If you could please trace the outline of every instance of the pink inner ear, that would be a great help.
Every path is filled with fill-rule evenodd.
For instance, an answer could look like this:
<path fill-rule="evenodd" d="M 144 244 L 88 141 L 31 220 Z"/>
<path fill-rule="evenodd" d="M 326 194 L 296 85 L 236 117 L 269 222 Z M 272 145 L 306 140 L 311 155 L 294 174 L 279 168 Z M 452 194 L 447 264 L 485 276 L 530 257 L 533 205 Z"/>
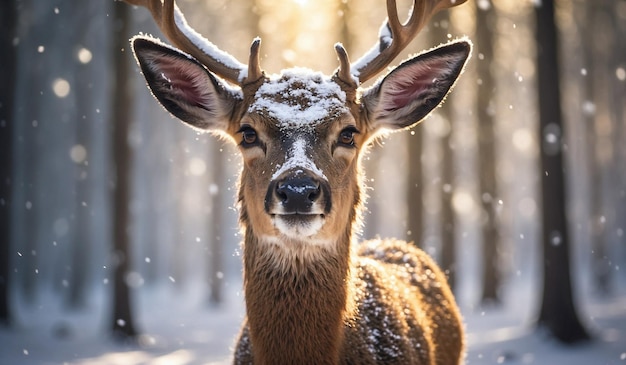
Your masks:
<path fill-rule="evenodd" d="M 182 62 L 174 58 L 168 57 L 165 57 L 154 60 L 154 67 L 158 74 L 163 78 L 161 81 L 165 87 L 169 88 L 169 92 L 173 94 L 178 98 L 193 106 L 200 107 L 207 109 L 211 104 L 210 94 L 206 92 L 209 86 L 205 83 L 210 82 L 201 67 L 192 63 Z"/>
<path fill-rule="evenodd" d="M 420 80 L 415 82 L 414 80 L 412 84 L 398 88 L 392 88 L 389 92 L 389 103 L 386 103 L 384 110 L 388 112 L 397 110 L 402 108 L 408 104 L 413 100 L 417 99 L 423 94 L 424 90 L 429 82 L 424 80 Z"/>
<path fill-rule="evenodd" d="M 421 98 L 439 88 L 440 79 L 445 77 L 450 73 L 447 60 L 446 58 L 429 60 L 411 65 L 399 70 L 394 74 L 383 85 L 382 95 L 383 109 L 386 112 L 391 112 L 400 109 Z"/>

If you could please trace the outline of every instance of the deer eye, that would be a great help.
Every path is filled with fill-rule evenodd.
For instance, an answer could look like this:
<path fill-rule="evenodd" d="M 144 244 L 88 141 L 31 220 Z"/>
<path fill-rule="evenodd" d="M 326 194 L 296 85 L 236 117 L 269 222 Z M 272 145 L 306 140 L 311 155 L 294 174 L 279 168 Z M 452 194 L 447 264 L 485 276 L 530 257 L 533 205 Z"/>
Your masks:
<path fill-rule="evenodd" d="M 252 127 L 248 126 L 242 126 L 242 127 L 239 131 L 242 135 L 242 140 L 241 145 L 244 147 L 248 147 L 257 144 L 258 138 L 257 133 Z"/>
<path fill-rule="evenodd" d="M 350 147 L 354 146 L 354 135 L 358 133 L 358 130 L 354 127 L 347 127 L 340 132 L 338 139 L 338 144 L 346 147 Z"/>

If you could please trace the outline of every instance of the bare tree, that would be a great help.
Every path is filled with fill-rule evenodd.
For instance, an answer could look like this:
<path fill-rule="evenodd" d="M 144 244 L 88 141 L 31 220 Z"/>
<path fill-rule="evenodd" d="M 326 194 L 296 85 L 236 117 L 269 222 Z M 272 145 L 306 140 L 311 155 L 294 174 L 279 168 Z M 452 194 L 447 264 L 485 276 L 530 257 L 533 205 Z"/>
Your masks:
<path fill-rule="evenodd" d="M 587 2 L 583 5 L 586 18 L 584 22 L 585 29 L 581 32 L 584 36 L 585 54 L 588 64 L 586 81 L 589 94 L 586 111 L 587 140 L 590 146 L 589 163 L 590 175 L 594 180 L 590 184 L 591 236 L 594 288 L 604 295 L 610 294 L 612 277 L 611 252 L 612 228 L 617 218 L 618 209 L 609 209 L 614 203 L 611 186 L 616 182 L 611 180 L 616 177 L 614 171 L 619 171 L 619 166 L 614 166 L 617 146 L 621 143 L 613 139 L 620 134 L 615 133 L 619 119 L 612 115 L 613 95 L 619 95 L 613 88 L 612 79 L 616 61 L 613 57 L 617 52 L 616 36 L 613 30 L 617 28 L 613 16 L 613 1 L 601 1 Z"/>
<path fill-rule="evenodd" d="M 626 42 L 622 41 L 626 36 L 626 23 L 623 15 L 626 10 L 626 1 L 616 2 L 610 2 L 613 7 L 611 14 L 613 18 L 615 40 L 615 50 L 612 54 L 613 61 L 611 70 L 615 70 L 615 77 L 612 78 L 612 87 L 613 91 L 612 96 L 612 115 L 615 121 L 615 132 L 612 134 L 615 151 L 614 159 L 615 167 L 611 169 L 614 175 L 612 182 L 623 189 L 612 189 L 616 208 L 615 231 L 618 233 L 614 236 L 617 241 L 616 243 L 618 247 L 626 247 L 626 190 L 622 188 L 626 186 L 626 144 L 622 143 L 626 140 L 626 103 L 623 102 L 626 95 L 626 55 Z"/>
<path fill-rule="evenodd" d="M 0 6 L 0 21 L 3 25 L 3 30 L 0 34 L 0 82 L 0 125 L 0 324 L 9 324 L 11 319 L 9 304 L 9 275 L 11 236 L 11 219 L 12 171 L 12 130 L 14 91 L 16 61 L 17 57 L 16 48 L 13 42 L 15 36 L 17 12 L 17 5 L 15 1 L 4 1 Z"/>
<path fill-rule="evenodd" d="M 84 52 L 88 52 L 84 47 L 88 41 L 90 27 L 98 26 L 93 18 L 95 6 L 91 7 L 86 5 L 71 7 L 76 23 L 76 27 L 85 31 L 75 33 L 74 55 L 80 55 L 83 51 L 83 59 L 76 63 L 74 72 L 75 78 L 74 87 L 77 91 L 71 96 L 75 98 L 77 120 L 75 124 L 76 135 L 73 148 L 74 152 L 75 193 L 73 218 L 74 232 L 73 238 L 70 244 L 70 263 L 68 303 L 70 307 L 77 309 L 83 308 L 86 304 L 86 296 L 91 275 L 89 268 L 91 252 L 94 246 L 93 233 L 90 228 L 91 218 L 89 202 L 91 193 L 93 189 L 92 177 L 93 169 L 88 157 L 94 152 L 91 148 L 92 115 L 94 107 L 93 77 L 95 69 L 92 62 L 86 62 Z"/>
<path fill-rule="evenodd" d="M 407 138 L 408 148 L 408 171 L 407 196 L 408 200 L 407 211 L 407 241 L 413 241 L 419 247 L 423 247 L 423 186 L 424 188 L 422 158 L 423 145 L 422 141 L 423 135 L 423 129 L 419 126 L 413 129 Z"/>
<path fill-rule="evenodd" d="M 562 157 L 562 116 L 560 101 L 557 28 L 554 20 L 554 0 L 544 0 L 541 5 L 536 6 L 536 20 L 537 64 L 538 79 L 539 133 L 541 142 L 541 168 L 543 265 L 543 291 L 541 308 L 538 322 L 539 326 L 544 327 L 558 340 L 567 343 L 576 342 L 590 338 L 579 319 L 574 301 L 571 282 L 569 241 L 565 210 L 565 182 Z"/>
<path fill-rule="evenodd" d="M 499 302 L 498 291 L 500 283 L 498 261 L 498 224 L 496 214 L 497 191 L 496 186 L 495 133 L 494 129 L 495 123 L 494 113 L 495 81 L 492 72 L 492 61 L 494 57 L 494 38 L 496 15 L 493 5 L 485 7 L 477 7 L 476 16 L 476 37 L 477 71 L 480 82 L 478 86 L 477 103 L 479 166 L 479 182 L 482 206 L 481 222 L 482 226 L 482 250 L 483 254 L 482 271 L 482 302 Z"/>
<path fill-rule="evenodd" d="M 113 127 L 113 159 L 115 175 L 113 218 L 113 254 L 114 278 L 112 322 L 111 326 L 114 336 L 124 339 L 130 339 L 137 335 L 134 323 L 130 294 L 130 289 L 127 279 L 130 269 L 131 260 L 129 226 L 130 215 L 128 206 L 130 199 L 130 186 L 132 151 L 128 143 L 128 132 L 132 116 L 133 94 L 130 80 L 130 58 L 129 53 L 118 51 L 128 49 L 128 25 L 130 21 L 130 6 L 116 1 L 113 6 L 114 19 L 113 54 L 113 61 L 115 72 L 115 81 L 113 85 L 114 94 L 111 107 L 111 123 Z"/>
<path fill-rule="evenodd" d="M 441 138 L 441 151 L 442 155 L 441 168 L 441 210 L 440 214 L 441 226 L 441 251 L 440 260 L 441 266 L 446 274 L 450 287 L 455 291 L 456 275 L 456 260 L 455 239 L 456 219 L 452 201 L 455 189 L 454 172 L 455 168 L 454 163 L 454 149 L 452 135 L 453 106 L 450 99 L 436 110 L 437 112 L 449 126 L 445 131 Z M 432 44 L 436 44 L 447 37 L 449 30 L 450 17 L 448 12 L 441 12 L 432 19 L 435 25 L 431 29 Z"/>
<path fill-rule="evenodd" d="M 223 264 L 224 240 L 222 236 L 223 228 L 222 230 L 223 219 L 221 211 L 225 194 L 222 183 L 225 172 L 223 158 L 221 151 L 220 143 L 212 143 L 211 157 L 212 175 L 212 187 L 210 188 L 211 202 L 210 233 L 211 235 L 209 239 L 210 243 L 209 258 L 210 263 L 209 268 L 210 274 L 209 278 L 210 292 L 210 303 L 216 305 L 222 302 L 223 298 L 222 288 L 223 284 L 224 266 Z"/>
<path fill-rule="evenodd" d="M 454 174 L 454 148 L 452 144 L 452 128 L 448 128 L 448 130 L 441 140 L 442 150 L 441 191 L 441 258 L 441 265 L 448 279 L 448 283 L 454 292 L 456 289 L 456 258 L 455 241 L 456 219 L 452 201 L 455 189 Z M 452 123 L 452 108 L 449 101 L 439 109 L 439 113 L 448 123 Z"/>

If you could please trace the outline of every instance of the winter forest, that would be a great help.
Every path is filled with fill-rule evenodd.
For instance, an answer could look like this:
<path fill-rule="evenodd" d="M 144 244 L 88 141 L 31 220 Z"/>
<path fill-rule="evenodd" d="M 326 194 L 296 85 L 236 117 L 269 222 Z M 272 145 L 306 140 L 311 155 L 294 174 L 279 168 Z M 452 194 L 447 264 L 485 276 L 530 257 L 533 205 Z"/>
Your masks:
<path fill-rule="evenodd" d="M 149 93 L 127 41 L 139 32 L 164 38 L 146 9 L 118 1 L 7 0 L 0 2 L 0 342 L 0 365 L 62 364 L 83 365 L 118 364 L 229 364 L 244 310 L 241 251 L 235 196 L 241 161 L 235 145 L 189 128 L 169 115 Z M 364 162 L 368 192 L 362 238 L 395 237 L 414 242 L 442 265 L 466 323 L 467 364 L 626 364 L 626 22 L 626 0 L 470 0 L 460 6 L 438 13 L 392 65 L 409 56 L 453 39 L 467 37 L 475 44 L 467 68 L 444 104 L 413 130 L 395 133 L 373 146 Z M 253 37 L 261 37 L 261 65 L 269 74 L 298 65 L 331 74 L 339 65 L 332 45 L 340 41 L 350 54 L 361 55 L 377 41 L 378 30 L 386 16 L 385 1 L 325 0 L 177 0 L 191 27 L 240 60 L 247 60 Z M 411 0 L 398 1 L 401 18 L 410 11 Z"/>

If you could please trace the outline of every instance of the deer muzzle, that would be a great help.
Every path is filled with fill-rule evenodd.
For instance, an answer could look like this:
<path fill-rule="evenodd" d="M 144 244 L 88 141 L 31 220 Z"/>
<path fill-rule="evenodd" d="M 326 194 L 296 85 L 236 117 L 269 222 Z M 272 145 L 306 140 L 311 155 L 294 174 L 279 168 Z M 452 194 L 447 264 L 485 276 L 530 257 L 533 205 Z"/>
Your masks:
<path fill-rule="evenodd" d="M 287 174 L 271 182 L 268 188 L 265 200 L 265 210 L 270 216 L 275 227 L 283 234 L 296 238 L 309 237 L 315 235 L 323 225 L 326 217 L 331 209 L 330 189 L 327 180 L 317 178 L 314 174 L 297 169 L 294 173 Z"/>

